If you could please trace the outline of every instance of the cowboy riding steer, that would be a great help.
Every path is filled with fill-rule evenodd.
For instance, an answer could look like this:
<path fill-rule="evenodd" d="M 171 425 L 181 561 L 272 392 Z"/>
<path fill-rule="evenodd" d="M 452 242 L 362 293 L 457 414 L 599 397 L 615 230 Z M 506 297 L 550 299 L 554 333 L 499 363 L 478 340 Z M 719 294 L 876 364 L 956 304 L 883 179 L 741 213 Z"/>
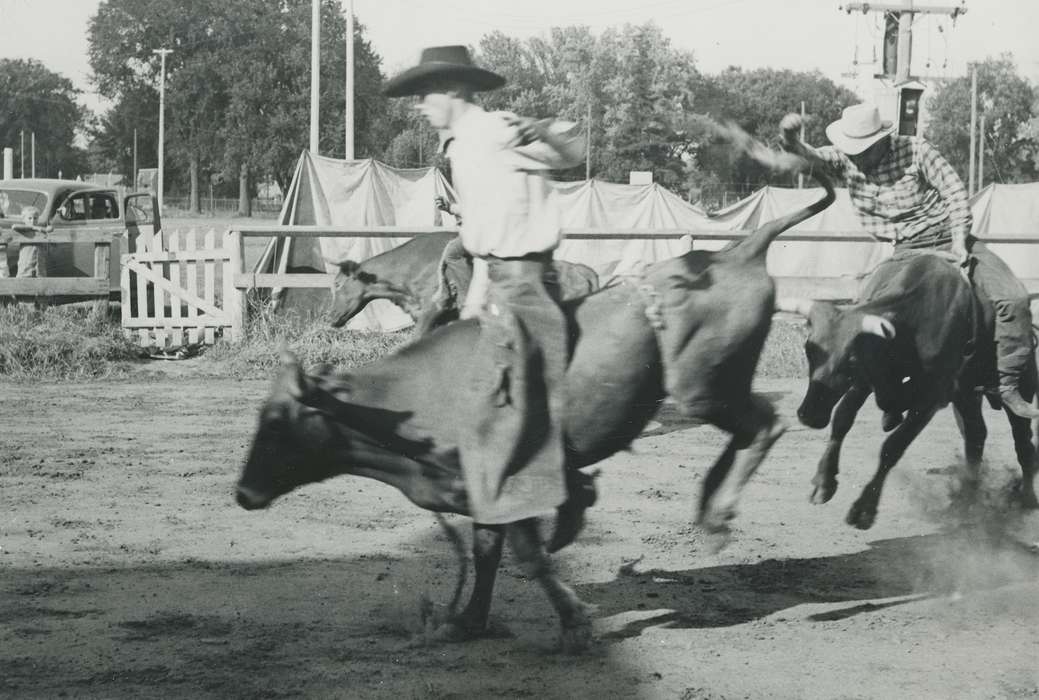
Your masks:
<path fill-rule="evenodd" d="M 620 284 L 563 304 L 571 338 L 571 355 L 564 382 L 566 400 L 563 418 L 567 468 L 572 473 L 624 449 L 638 436 L 668 393 L 686 415 L 728 431 L 732 439 L 705 477 L 697 520 L 708 532 L 725 537 L 742 489 L 785 428 L 768 401 L 750 391 L 753 375 L 770 326 L 775 302 L 774 281 L 767 275 L 765 260 L 769 244 L 782 232 L 826 208 L 835 198 L 830 182 L 818 175 L 826 193 L 810 206 L 764 225 L 731 248 L 719 252 L 696 251 L 653 265 L 639 282 Z M 259 425 L 237 488 L 237 502 L 246 509 L 264 508 L 277 497 L 303 485 L 346 473 L 368 477 L 393 485 L 420 507 L 434 511 L 468 514 L 468 501 L 459 460 L 459 445 L 470 428 L 456 408 L 471 401 L 472 378 L 488 374 L 495 368 L 478 366 L 493 359 L 471 353 L 481 332 L 477 320 L 456 322 L 348 375 L 306 375 L 289 356 L 260 412 Z M 505 536 L 528 574 L 542 585 L 561 619 L 564 651 L 579 651 L 588 644 L 592 627 L 586 605 L 553 572 L 534 519 L 500 525 L 474 524 L 475 585 L 467 607 L 438 631 L 443 639 L 471 639 L 486 633 L 492 591 Z"/>
<path fill-rule="evenodd" d="M 952 402 L 964 443 L 967 486 L 977 483 L 987 433 L 982 414 L 982 394 L 975 388 L 990 385 L 995 373 L 992 304 L 980 300 L 958 269 L 943 253 L 906 251 L 881 264 L 869 278 L 859 303 L 843 308 L 824 301 L 780 300 L 776 309 L 801 314 L 809 320 L 809 336 L 805 345 L 809 368 L 809 386 L 798 412 L 801 422 L 812 428 L 824 428 L 833 420 L 832 433 L 813 480 L 812 503 L 827 503 L 836 492 L 840 447 L 862 405 L 873 392 L 878 406 L 885 414 L 885 430 L 893 431 L 882 445 L 878 470 L 849 511 L 846 522 L 863 530 L 873 525 L 886 475 L 939 409 Z M 1022 506 L 1039 508 L 1034 487 L 1037 465 L 1030 421 L 1005 408 L 1023 477 L 1020 492 Z M 1030 401 L 1037 387 L 1034 358 L 1021 386 L 1021 395 Z"/>

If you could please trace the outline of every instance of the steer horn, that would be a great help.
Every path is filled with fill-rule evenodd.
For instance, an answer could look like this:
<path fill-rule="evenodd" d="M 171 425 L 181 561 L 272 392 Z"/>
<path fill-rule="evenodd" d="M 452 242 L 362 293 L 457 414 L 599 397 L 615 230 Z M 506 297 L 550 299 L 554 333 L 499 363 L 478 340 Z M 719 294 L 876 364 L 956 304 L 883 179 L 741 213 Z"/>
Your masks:
<path fill-rule="evenodd" d="M 893 339 L 896 334 L 895 328 L 891 321 L 881 316 L 873 314 L 864 314 L 861 320 L 861 328 L 863 332 L 870 333 L 889 340 Z"/>
<path fill-rule="evenodd" d="M 775 311 L 796 314 L 803 316 L 807 318 L 811 311 L 813 304 L 813 300 L 801 298 L 781 298 L 776 299 L 775 307 Z"/>

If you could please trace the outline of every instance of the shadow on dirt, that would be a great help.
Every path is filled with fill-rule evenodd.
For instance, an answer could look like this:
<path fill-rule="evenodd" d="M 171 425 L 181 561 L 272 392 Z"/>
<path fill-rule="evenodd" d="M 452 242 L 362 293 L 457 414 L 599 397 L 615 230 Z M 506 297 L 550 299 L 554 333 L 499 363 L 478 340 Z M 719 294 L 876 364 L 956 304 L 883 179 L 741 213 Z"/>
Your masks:
<path fill-rule="evenodd" d="M 967 527 L 943 533 L 875 541 L 864 551 L 836 556 L 798 559 L 766 560 L 754 564 L 718 566 L 677 571 L 621 569 L 615 579 L 607 583 L 577 586 L 578 594 L 599 606 L 600 618 L 638 610 L 655 610 L 661 613 L 632 622 L 602 636 L 613 639 L 636 636 L 649 627 L 684 629 L 727 627 L 755 620 L 804 604 L 858 603 L 849 607 L 808 616 L 811 622 L 834 621 L 932 597 L 968 594 L 1036 580 L 1039 575 L 1039 555 L 1016 540 L 979 528 Z M 872 603 L 863 601 L 909 596 L 906 600 Z"/>

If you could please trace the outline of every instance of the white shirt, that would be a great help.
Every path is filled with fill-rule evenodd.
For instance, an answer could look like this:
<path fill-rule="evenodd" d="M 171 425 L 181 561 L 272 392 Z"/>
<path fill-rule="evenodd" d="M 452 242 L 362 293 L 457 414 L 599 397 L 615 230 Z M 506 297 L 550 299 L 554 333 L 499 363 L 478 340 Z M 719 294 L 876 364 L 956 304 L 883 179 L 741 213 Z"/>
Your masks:
<path fill-rule="evenodd" d="M 516 257 L 554 250 L 560 243 L 560 220 L 554 192 L 540 172 L 547 170 L 566 168 L 577 164 L 541 141 L 520 147 L 509 146 L 516 137 L 516 129 L 507 123 L 508 113 L 500 112 L 489 113 L 476 105 L 471 105 L 451 127 L 453 139 L 449 150 L 453 183 L 458 193 L 463 219 L 460 234 L 464 248 L 474 256 Z"/>

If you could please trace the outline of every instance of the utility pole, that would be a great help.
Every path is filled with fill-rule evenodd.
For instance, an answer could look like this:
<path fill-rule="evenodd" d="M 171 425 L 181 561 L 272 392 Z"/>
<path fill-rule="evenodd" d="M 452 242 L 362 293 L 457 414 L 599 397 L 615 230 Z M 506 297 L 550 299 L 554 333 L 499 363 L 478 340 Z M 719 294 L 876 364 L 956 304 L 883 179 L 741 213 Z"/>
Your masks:
<path fill-rule="evenodd" d="M 854 11 L 860 11 L 864 14 L 871 12 L 892 13 L 898 17 L 898 38 L 896 82 L 901 83 L 909 80 L 912 48 L 912 23 L 916 14 L 933 14 L 950 15 L 954 21 L 958 16 L 967 12 L 965 1 L 960 6 L 937 6 L 919 7 L 914 4 L 914 0 L 903 0 L 902 4 L 890 4 L 863 2 L 855 2 L 846 4 L 843 9 L 849 14 Z"/>
<path fill-rule="evenodd" d="M 354 0 L 348 0 L 347 7 L 346 63 L 345 126 L 345 159 L 349 161 L 354 159 L 354 39 Z"/>
<path fill-rule="evenodd" d="M 970 66 L 971 77 L 970 117 L 969 136 L 969 154 L 968 177 L 968 196 L 974 195 L 975 190 L 975 170 L 976 156 L 975 143 L 977 127 L 977 67 L 975 63 Z"/>
<path fill-rule="evenodd" d="M 314 155 L 319 155 L 319 123 L 320 91 L 320 28 L 321 24 L 320 13 L 320 0 L 312 0 L 311 73 L 310 118 L 310 139 L 309 150 Z"/>
<path fill-rule="evenodd" d="M 980 126 L 978 138 L 978 190 L 984 189 L 984 162 L 985 140 L 985 115 L 983 111 L 980 117 Z"/>
<path fill-rule="evenodd" d="M 164 105 L 165 83 L 165 71 L 166 56 L 174 51 L 163 48 L 164 49 L 154 49 L 151 53 L 160 55 L 160 96 L 159 119 L 158 149 L 157 200 L 159 213 L 163 213 L 164 181 Z"/>
<path fill-rule="evenodd" d="M 20 178 L 23 179 L 25 178 L 25 172 L 24 161 L 25 149 L 24 128 L 20 132 L 20 147 L 19 151 L 20 159 Z"/>
<path fill-rule="evenodd" d="M 35 133 L 33 130 L 31 133 L 31 177 L 34 178 L 36 177 L 35 163 Z"/>
<path fill-rule="evenodd" d="M 138 146 L 137 129 L 134 127 L 133 134 L 133 155 L 132 172 L 131 191 L 136 190 L 137 186 L 138 158 Z"/>
<path fill-rule="evenodd" d="M 591 156 L 591 126 L 592 114 L 591 101 L 590 98 L 587 107 L 586 130 L 586 180 L 590 180 L 591 164 L 590 160 Z"/>
<path fill-rule="evenodd" d="M 800 107 L 801 124 L 800 129 L 800 139 L 801 143 L 804 143 L 805 135 L 805 129 L 804 125 L 805 121 L 805 102 L 801 100 Z M 798 177 L 798 189 L 803 189 L 804 181 L 804 177 L 803 173 L 799 172 Z"/>

